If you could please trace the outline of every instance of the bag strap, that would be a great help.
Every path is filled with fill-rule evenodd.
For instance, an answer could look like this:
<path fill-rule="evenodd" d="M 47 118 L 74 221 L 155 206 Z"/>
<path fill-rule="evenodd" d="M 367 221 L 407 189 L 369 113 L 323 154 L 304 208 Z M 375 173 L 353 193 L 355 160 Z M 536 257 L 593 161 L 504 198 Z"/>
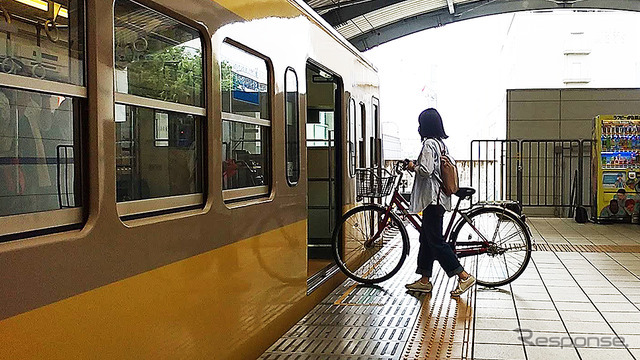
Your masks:
<path fill-rule="evenodd" d="M 437 176 L 435 176 L 435 170 L 433 176 L 435 178 L 439 185 L 439 189 L 437 195 L 437 205 L 440 205 L 440 195 L 442 192 L 443 181 Z M 440 160 L 438 166 L 440 168 L 442 160 L 443 152 L 444 152 L 441 141 L 438 138 L 434 138 L 434 139 L 438 145 L 439 151 L 440 149 L 439 158 Z"/>
<path fill-rule="evenodd" d="M 436 179 L 436 180 L 442 187 L 442 180 L 436 175 L 436 171 L 434 171 L 431 176 Z M 440 168 L 442 159 L 441 160 L 442 155 L 441 153 L 437 156 L 439 156 L 440 161 L 436 164 L 438 172 L 440 172 Z M 436 143 L 438 143 L 437 139 L 434 138 L 435 141 L 436 139 Z M 440 148 L 440 144 L 436 147 Z M 426 140 L 425 142 L 425 147 L 426 145 Z"/>
<path fill-rule="evenodd" d="M 441 139 L 437 138 L 435 138 L 435 139 L 439 146 L 440 150 L 440 155 L 443 156 L 447 156 L 446 145 L 445 146 Z"/>

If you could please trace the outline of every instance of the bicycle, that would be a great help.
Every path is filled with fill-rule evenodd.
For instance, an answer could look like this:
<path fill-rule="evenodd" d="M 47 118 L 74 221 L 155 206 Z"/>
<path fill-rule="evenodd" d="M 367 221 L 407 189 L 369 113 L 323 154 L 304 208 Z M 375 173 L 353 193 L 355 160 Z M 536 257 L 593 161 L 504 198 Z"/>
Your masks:
<path fill-rule="evenodd" d="M 421 220 L 418 214 L 411 214 L 407 211 L 409 204 L 398 192 L 408 160 L 396 162 L 392 173 L 382 168 L 356 169 L 356 192 L 359 200 L 366 198 L 388 199 L 393 190 L 393 195 L 385 205 L 369 203 L 358 206 L 346 212 L 334 230 L 332 246 L 334 257 L 339 268 L 349 277 L 358 282 L 368 284 L 378 283 L 389 279 L 400 270 L 409 253 L 410 244 L 404 218 L 419 232 L 421 227 Z M 455 195 L 459 198 L 444 235 L 446 240 L 459 258 L 476 256 L 475 268 L 470 270 L 475 273 L 478 284 L 489 287 L 496 287 L 510 283 L 523 273 L 531 257 L 531 234 L 524 217 L 502 206 L 489 203 L 480 203 L 465 209 L 460 209 L 461 202 L 475 194 L 475 189 L 462 187 Z"/>

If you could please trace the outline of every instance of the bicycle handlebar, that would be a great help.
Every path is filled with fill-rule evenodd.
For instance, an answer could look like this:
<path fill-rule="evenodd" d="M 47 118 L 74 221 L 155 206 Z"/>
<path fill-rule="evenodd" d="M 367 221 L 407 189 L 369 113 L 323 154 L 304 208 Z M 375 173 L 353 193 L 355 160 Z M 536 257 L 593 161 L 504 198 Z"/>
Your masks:
<path fill-rule="evenodd" d="M 410 161 L 409 159 L 403 159 L 405 160 L 398 161 L 396 162 L 395 167 L 395 171 L 398 175 L 402 173 L 403 171 L 407 170 L 407 167 Z"/>

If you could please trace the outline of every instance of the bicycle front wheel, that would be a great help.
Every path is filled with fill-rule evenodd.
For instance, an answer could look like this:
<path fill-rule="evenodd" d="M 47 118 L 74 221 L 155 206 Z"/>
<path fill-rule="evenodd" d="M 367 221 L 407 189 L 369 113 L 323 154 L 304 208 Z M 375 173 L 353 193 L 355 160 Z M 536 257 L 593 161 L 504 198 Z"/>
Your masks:
<path fill-rule="evenodd" d="M 396 215 L 390 212 L 385 220 L 386 209 L 378 205 L 371 204 L 353 208 L 344 215 L 341 221 L 336 227 L 333 234 L 333 254 L 339 268 L 349 277 L 359 282 L 367 284 L 379 283 L 390 278 L 400 270 L 409 252 L 409 238 L 403 223 Z"/>
<path fill-rule="evenodd" d="M 469 261 L 465 265 L 466 270 L 475 274 L 478 284 L 490 287 L 502 286 L 511 282 L 523 273 L 530 259 L 532 246 L 529 232 L 526 226 L 518 216 L 501 208 L 487 207 L 472 211 L 469 215 L 471 222 L 462 221 L 456 231 L 456 252 L 463 255 L 466 250 L 473 253 L 476 249 L 481 253 L 468 257 Z"/>

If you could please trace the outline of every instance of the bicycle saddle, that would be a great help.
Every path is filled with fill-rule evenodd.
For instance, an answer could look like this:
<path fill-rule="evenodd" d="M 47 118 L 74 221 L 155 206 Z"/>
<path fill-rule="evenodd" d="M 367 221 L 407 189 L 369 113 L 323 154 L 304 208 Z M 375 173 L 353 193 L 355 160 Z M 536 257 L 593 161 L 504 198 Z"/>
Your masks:
<path fill-rule="evenodd" d="M 462 187 L 454 194 L 458 197 L 461 198 L 465 199 L 463 198 L 471 197 L 476 191 L 476 190 L 472 188 Z"/>

